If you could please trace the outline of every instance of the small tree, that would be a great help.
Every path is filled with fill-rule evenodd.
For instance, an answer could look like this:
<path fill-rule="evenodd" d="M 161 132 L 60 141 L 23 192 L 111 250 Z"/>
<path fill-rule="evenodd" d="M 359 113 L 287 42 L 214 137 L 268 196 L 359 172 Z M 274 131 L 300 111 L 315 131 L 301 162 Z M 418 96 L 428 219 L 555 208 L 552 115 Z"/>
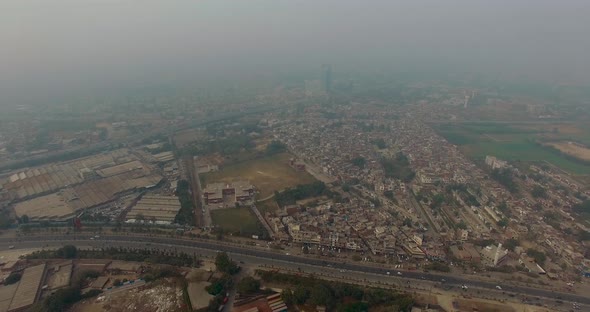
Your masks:
<path fill-rule="evenodd" d="M 510 221 L 506 218 L 502 218 L 502 219 L 497 222 L 497 223 L 499 226 L 504 228 L 504 227 L 508 226 L 509 222 Z"/>
<path fill-rule="evenodd" d="M 61 258 L 71 259 L 76 258 L 77 254 L 77 249 L 75 246 L 71 245 L 67 245 L 57 250 L 56 255 Z"/>
<path fill-rule="evenodd" d="M 25 224 L 29 223 L 29 219 L 28 215 L 25 214 L 21 216 L 20 221 L 21 223 Z"/>
<path fill-rule="evenodd" d="M 542 252 L 532 248 L 529 248 L 527 251 L 527 255 L 528 255 L 533 258 L 534 258 L 535 262 L 541 265 L 543 265 L 546 259 L 546 257 L 545 253 Z"/>
<path fill-rule="evenodd" d="M 354 158 L 351 161 L 352 164 L 362 169 L 365 165 L 366 163 L 366 159 L 363 157 L 359 157 L 361 156 Z"/>
<path fill-rule="evenodd" d="M 295 298 L 293 292 L 290 288 L 285 288 L 281 293 L 281 298 L 287 306 L 289 306 L 295 303 Z"/>
<path fill-rule="evenodd" d="M 536 198 L 545 198 L 547 197 L 546 190 L 542 187 L 538 185 L 535 185 L 531 191 L 531 195 Z"/>
<path fill-rule="evenodd" d="M 514 251 L 515 249 L 519 244 L 518 240 L 514 239 L 515 238 L 511 238 L 507 240 L 504 245 L 506 248 L 507 249 L 511 251 Z"/>
<path fill-rule="evenodd" d="M 260 281 L 252 277 L 249 276 L 244 278 L 237 284 L 237 289 L 240 294 L 252 294 L 258 292 L 260 288 Z"/>
<path fill-rule="evenodd" d="M 296 304 L 304 304 L 309 298 L 309 292 L 304 286 L 300 285 L 298 285 L 293 292 L 293 294 L 294 300 Z"/>
<path fill-rule="evenodd" d="M 333 296 L 332 292 L 330 288 L 322 284 L 317 283 L 313 288 L 312 288 L 310 296 L 310 300 L 313 304 L 318 305 L 325 305 L 330 306 L 332 302 Z"/>
<path fill-rule="evenodd" d="M 5 278 L 4 283 L 4 285 L 10 285 L 20 281 L 20 280 L 22 276 L 20 273 L 16 272 L 12 272 L 9 276 Z"/>
<path fill-rule="evenodd" d="M 310 251 L 308 246 L 304 246 L 303 249 L 302 248 L 304 254 L 309 254 Z"/>
<path fill-rule="evenodd" d="M 233 262 L 225 252 L 221 252 L 217 254 L 215 261 L 216 269 L 221 272 L 233 275 L 239 272 L 239 268 L 235 262 Z"/>
<path fill-rule="evenodd" d="M 412 220 L 410 218 L 406 217 L 403 221 L 403 225 L 409 227 L 413 226 L 412 225 Z"/>

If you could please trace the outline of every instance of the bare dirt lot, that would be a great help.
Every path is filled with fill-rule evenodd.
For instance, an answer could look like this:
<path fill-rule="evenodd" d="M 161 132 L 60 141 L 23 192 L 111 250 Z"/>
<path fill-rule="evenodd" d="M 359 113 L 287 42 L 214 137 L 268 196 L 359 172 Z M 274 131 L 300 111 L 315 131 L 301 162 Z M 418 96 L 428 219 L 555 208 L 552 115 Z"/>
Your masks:
<path fill-rule="evenodd" d="M 280 191 L 286 188 L 295 186 L 301 184 L 307 184 L 316 181 L 310 174 L 304 171 L 297 171 L 289 165 L 289 159 L 294 156 L 287 153 L 283 153 L 272 156 L 246 161 L 226 166 L 222 168 L 217 172 L 202 174 L 206 184 L 216 182 L 230 182 L 240 180 L 249 180 L 257 189 L 260 193 L 258 198 L 265 198 L 271 195 L 276 191 Z"/>
<path fill-rule="evenodd" d="M 552 311 L 546 308 L 512 302 L 501 302 L 476 298 L 464 298 L 451 293 L 446 293 L 444 294 L 438 294 L 434 300 L 431 299 L 423 302 L 428 302 L 432 304 L 437 304 L 439 305 L 448 311 L 467 312 L 467 311 L 512 312 L 520 311 L 527 312 L 548 312 Z"/>
<path fill-rule="evenodd" d="M 154 312 L 175 312 L 186 311 L 186 305 L 184 301 L 181 286 L 176 280 L 165 280 L 146 286 L 130 289 L 126 291 L 110 294 L 108 292 L 100 295 L 98 297 L 83 301 L 75 305 L 69 310 L 72 312 L 123 312 L 131 311 Z"/>
<path fill-rule="evenodd" d="M 566 154 L 577 158 L 586 161 L 590 161 L 590 149 L 574 142 L 552 142 L 547 144 L 557 149 Z"/>

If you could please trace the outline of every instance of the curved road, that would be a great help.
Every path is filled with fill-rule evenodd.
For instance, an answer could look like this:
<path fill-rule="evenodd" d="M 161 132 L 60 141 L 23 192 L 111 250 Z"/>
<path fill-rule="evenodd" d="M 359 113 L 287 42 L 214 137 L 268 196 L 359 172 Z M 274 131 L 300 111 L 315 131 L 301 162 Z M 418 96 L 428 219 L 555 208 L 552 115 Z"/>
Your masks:
<path fill-rule="evenodd" d="M 41 237 L 0 238 L 0 245 L 4 249 L 9 245 L 14 245 L 16 249 L 23 248 L 28 248 L 70 244 L 78 246 L 105 245 L 112 247 L 122 246 L 127 247 L 132 246 L 136 248 L 155 248 L 150 244 L 157 244 L 172 248 L 177 248 L 198 250 L 221 251 L 237 255 L 242 255 L 260 258 L 273 261 L 289 262 L 295 265 L 300 264 L 312 266 L 327 267 L 355 272 L 383 275 L 391 274 L 392 279 L 405 279 L 408 283 L 412 280 L 421 281 L 441 282 L 444 278 L 446 284 L 452 286 L 468 285 L 473 287 L 496 290 L 497 283 L 469 279 L 457 276 L 450 276 L 412 271 L 399 272 L 403 275 L 398 277 L 398 273 L 390 269 L 310 258 L 296 256 L 253 248 L 248 246 L 240 247 L 233 245 L 221 244 L 209 241 L 158 237 L 125 236 L 117 235 L 102 235 L 99 240 L 89 240 L 93 235 L 49 235 Z M 590 305 L 590 297 L 567 293 L 560 293 L 549 290 L 519 286 L 502 285 L 502 291 L 530 297 L 541 297 L 555 299 L 559 296 L 561 300 L 580 303 Z"/>

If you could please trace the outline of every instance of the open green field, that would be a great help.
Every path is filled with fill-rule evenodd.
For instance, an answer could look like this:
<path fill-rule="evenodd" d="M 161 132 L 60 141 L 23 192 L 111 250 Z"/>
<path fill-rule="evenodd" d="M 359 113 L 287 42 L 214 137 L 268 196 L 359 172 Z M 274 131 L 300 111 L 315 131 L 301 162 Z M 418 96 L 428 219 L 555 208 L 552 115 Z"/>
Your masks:
<path fill-rule="evenodd" d="M 257 208 L 264 217 L 267 211 L 272 214 L 274 214 L 279 208 L 274 198 L 272 198 L 259 202 L 257 202 L 256 205 Z"/>
<path fill-rule="evenodd" d="M 249 208 L 242 207 L 244 208 L 234 208 L 214 210 L 211 211 L 211 215 L 213 223 L 223 229 L 224 231 L 234 233 L 238 232 L 245 236 L 256 235 L 260 235 L 260 230 L 259 221 Z"/>
<path fill-rule="evenodd" d="M 482 159 L 487 155 L 495 156 L 501 159 L 513 161 L 534 162 L 545 161 L 573 174 L 590 174 L 590 166 L 569 159 L 557 152 L 535 143 L 539 139 L 563 140 L 577 137 L 581 142 L 586 136 L 585 131 L 580 130 L 574 134 L 573 130 L 555 125 L 538 126 L 498 123 L 457 123 L 453 124 L 440 124 L 433 126 L 436 131 L 450 142 L 459 146 L 462 151 L 471 158 Z M 567 129 L 570 132 L 564 133 Z"/>
<path fill-rule="evenodd" d="M 294 157 L 288 153 L 283 153 L 275 155 L 247 161 L 222 167 L 220 171 L 200 175 L 205 185 L 208 183 L 219 182 L 229 182 L 239 180 L 248 180 L 260 191 L 259 198 L 265 198 L 271 195 L 276 191 L 280 191 L 286 188 L 295 186 L 301 184 L 308 184 L 316 181 L 314 177 L 306 172 L 297 171 L 289 165 L 289 159 Z"/>

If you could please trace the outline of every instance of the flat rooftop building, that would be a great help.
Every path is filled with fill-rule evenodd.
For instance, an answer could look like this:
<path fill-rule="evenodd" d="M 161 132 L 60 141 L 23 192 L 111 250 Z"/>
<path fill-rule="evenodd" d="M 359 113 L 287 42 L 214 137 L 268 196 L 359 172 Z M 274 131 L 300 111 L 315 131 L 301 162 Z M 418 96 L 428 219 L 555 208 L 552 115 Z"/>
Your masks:
<path fill-rule="evenodd" d="M 98 170 L 97 169 L 97 174 L 101 176 L 102 177 L 108 177 L 117 175 L 137 170 L 143 170 L 144 168 L 143 164 L 139 161 L 136 160 L 129 162 Z"/>
<path fill-rule="evenodd" d="M 58 193 L 54 193 L 48 195 L 35 198 L 27 201 L 21 202 L 15 205 L 14 209 L 17 216 L 27 215 L 31 221 L 51 220 L 62 221 L 72 218 L 75 214 L 74 208 Z"/>
<path fill-rule="evenodd" d="M 141 189 L 150 188 L 157 185 L 163 178 L 155 173 L 147 176 L 134 177 L 133 173 L 127 173 L 100 179 L 87 181 L 72 187 L 65 188 L 57 192 L 25 201 L 15 204 L 14 209 L 17 216 L 27 215 L 31 221 L 41 221 L 45 220 L 58 221 L 65 221 L 74 217 L 79 211 L 105 204 L 116 199 L 118 196 Z"/>
<path fill-rule="evenodd" d="M 18 282 L 14 284 L 8 285 L 0 285 L 0 312 L 5 312 L 9 310 L 10 304 L 18 286 Z"/>
<path fill-rule="evenodd" d="M 53 292 L 59 289 L 64 288 L 70 285 L 71 278 L 73 269 L 73 264 L 71 260 L 67 261 L 57 264 L 51 267 L 48 271 L 51 272 L 48 277 L 47 283 L 49 291 Z"/>
<path fill-rule="evenodd" d="M 174 160 L 174 156 L 173 152 L 169 151 L 165 152 L 164 152 L 153 155 L 154 158 L 159 162 L 167 162 L 173 160 Z"/>
<path fill-rule="evenodd" d="M 30 307 L 39 299 L 41 286 L 45 277 L 46 265 L 44 264 L 31 267 L 25 269 L 21 279 L 7 311 L 8 312 L 26 311 Z"/>
<path fill-rule="evenodd" d="M 221 182 L 209 184 L 203 191 L 203 194 L 205 198 L 206 204 L 215 204 L 227 202 L 231 202 L 232 203 L 250 200 L 254 197 L 254 188 L 250 182 L 246 181 L 237 181 L 230 183 L 223 183 Z"/>
<path fill-rule="evenodd" d="M 172 224 L 181 207 L 180 203 L 177 197 L 173 196 L 162 196 L 146 195 L 131 209 L 127 215 L 127 222 L 134 222 L 141 216 L 146 221 L 154 221 L 160 224 Z"/>

